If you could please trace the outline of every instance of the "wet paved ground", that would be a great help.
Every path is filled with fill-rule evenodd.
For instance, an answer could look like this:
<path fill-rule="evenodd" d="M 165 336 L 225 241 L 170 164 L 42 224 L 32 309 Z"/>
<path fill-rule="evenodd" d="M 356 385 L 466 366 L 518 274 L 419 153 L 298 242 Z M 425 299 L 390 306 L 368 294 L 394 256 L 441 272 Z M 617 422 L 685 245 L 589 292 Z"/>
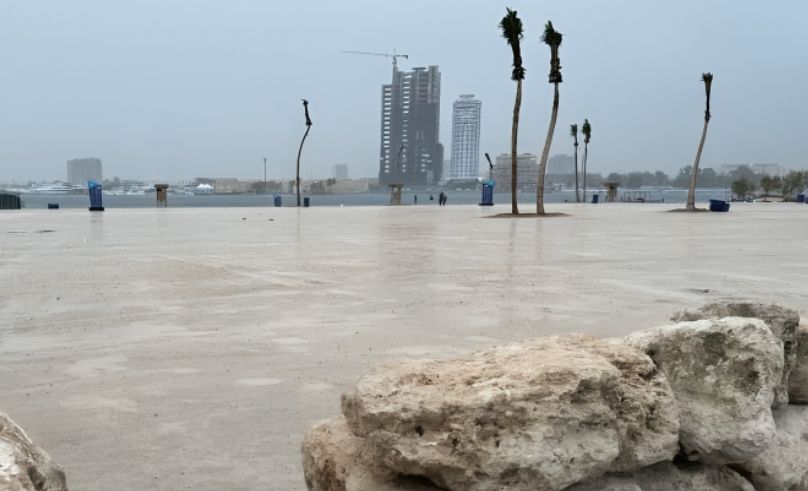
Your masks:
<path fill-rule="evenodd" d="M 66 468 L 72 490 L 148 489 L 161 490 L 303 490 L 298 444 L 310 423 L 339 413 L 339 394 L 372 367 L 406 357 L 444 356 L 503 341 L 574 331 L 614 336 L 665 322 L 670 311 L 723 298 L 748 298 L 777 302 L 808 312 L 808 205 L 755 203 L 734 205 L 731 213 L 668 214 L 669 205 L 551 205 L 548 211 L 564 211 L 572 216 L 542 219 L 481 219 L 506 208 L 486 209 L 471 206 L 427 207 L 180 209 L 113 209 L 94 215 L 84 210 L 0 212 L 0 405 Z"/>

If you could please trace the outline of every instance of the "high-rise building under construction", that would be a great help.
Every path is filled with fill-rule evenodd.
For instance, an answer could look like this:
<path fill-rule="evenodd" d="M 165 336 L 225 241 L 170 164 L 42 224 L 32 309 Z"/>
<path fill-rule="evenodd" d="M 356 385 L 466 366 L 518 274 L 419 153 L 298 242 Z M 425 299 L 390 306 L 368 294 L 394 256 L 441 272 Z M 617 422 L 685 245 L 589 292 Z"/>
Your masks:
<path fill-rule="evenodd" d="M 392 83 L 383 85 L 382 94 L 382 108 L 379 184 L 427 185 L 439 183 L 443 172 L 443 147 L 439 140 L 440 112 L 440 82 L 441 76 L 437 66 L 417 67 L 407 72 L 399 71 L 394 64 Z"/>

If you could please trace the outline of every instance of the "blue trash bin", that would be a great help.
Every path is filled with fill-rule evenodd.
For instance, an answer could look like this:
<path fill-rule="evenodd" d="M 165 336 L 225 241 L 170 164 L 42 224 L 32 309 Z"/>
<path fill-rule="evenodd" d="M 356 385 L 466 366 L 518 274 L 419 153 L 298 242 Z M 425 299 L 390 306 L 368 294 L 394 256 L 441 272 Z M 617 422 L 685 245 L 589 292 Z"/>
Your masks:
<path fill-rule="evenodd" d="M 796 198 L 796 202 L 799 203 L 805 203 L 806 201 L 806 195 L 804 194 L 798 194 Z"/>
<path fill-rule="evenodd" d="M 282 207 L 282 198 L 280 195 L 276 195 L 275 197 L 274 195 L 274 207 Z"/>
<path fill-rule="evenodd" d="M 709 207 L 710 211 L 715 212 L 729 212 L 730 205 L 726 200 L 709 199 Z"/>
<path fill-rule="evenodd" d="M 308 197 L 304 197 L 303 200 L 303 206 L 305 207 L 309 207 L 310 205 L 310 198 Z"/>
<path fill-rule="evenodd" d="M 92 180 L 88 182 L 88 186 L 90 201 L 90 211 L 104 211 L 104 208 L 102 204 L 102 184 Z"/>
<path fill-rule="evenodd" d="M 593 194 L 591 203 L 593 204 L 597 204 L 599 201 L 599 194 Z"/>

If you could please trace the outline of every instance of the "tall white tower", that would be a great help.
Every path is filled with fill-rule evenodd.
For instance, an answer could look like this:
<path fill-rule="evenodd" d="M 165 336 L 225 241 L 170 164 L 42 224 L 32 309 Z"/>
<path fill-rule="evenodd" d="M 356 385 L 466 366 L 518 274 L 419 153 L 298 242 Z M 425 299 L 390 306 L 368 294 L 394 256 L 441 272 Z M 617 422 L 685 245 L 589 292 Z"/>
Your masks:
<path fill-rule="evenodd" d="M 474 94 L 465 94 L 453 103 L 452 141 L 450 179 L 477 179 L 479 175 L 479 155 L 481 105 L 481 101 L 474 99 Z"/>

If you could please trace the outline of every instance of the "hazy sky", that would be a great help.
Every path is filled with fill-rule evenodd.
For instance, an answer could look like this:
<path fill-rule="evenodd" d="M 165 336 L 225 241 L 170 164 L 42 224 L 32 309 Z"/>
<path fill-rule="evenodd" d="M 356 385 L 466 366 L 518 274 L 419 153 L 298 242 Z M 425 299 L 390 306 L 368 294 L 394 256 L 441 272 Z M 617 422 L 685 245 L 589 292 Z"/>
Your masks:
<path fill-rule="evenodd" d="M 386 58 L 341 54 L 339 50 L 389 51 L 395 48 L 412 56 L 402 67 L 439 65 L 442 73 L 441 139 L 450 155 L 452 102 L 462 93 L 475 93 L 483 102 L 481 151 L 495 155 L 508 150 L 514 85 L 510 78 L 511 53 L 496 27 L 507 6 L 517 9 L 527 29 L 522 49 L 526 68 L 519 151 L 539 153 L 549 122 L 552 88 L 547 82 L 549 51 L 539 40 L 544 21 L 550 19 L 565 36 L 560 54 L 563 74 L 559 121 L 552 153 L 572 153 L 568 125 L 588 117 L 593 127 L 589 169 L 602 172 L 661 168 L 670 172 L 692 162 L 702 127 L 704 93 L 700 73 L 713 71 L 713 116 L 701 165 L 775 161 L 792 168 L 808 168 L 803 142 L 808 96 L 808 2 L 801 0 L 771 2 L 683 0 L 668 2 L 643 0 L 562 2 L 469 0 L 348 1 L 198 0 L 0 0 L 0 180 L 32 178 L 65 179 L 65 160 L 93 155 L 103 160 L 105 177 L 173 180 L 198 176 L 263 177 L 263 156 L 270 158 L 270 178 L 293 176 L 297 148 L 305 126 L 300 98 L 308 98 L 314 124 L 304 152 L 302 176 L 329 177 L 333 163 L 348 162 L 352 177 L 378 175 L 381 84 L 390 82 L 391 64 Z"/>

